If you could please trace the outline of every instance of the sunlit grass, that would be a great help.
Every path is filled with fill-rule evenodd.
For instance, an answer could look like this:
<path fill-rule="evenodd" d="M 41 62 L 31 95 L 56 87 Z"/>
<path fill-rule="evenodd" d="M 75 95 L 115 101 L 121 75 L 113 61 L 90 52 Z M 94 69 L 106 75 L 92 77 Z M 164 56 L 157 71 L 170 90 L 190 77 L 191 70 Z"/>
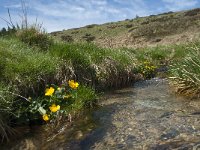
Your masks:
<path fill-rule="evenodd" d="M 7 84 L 21 88 L 25 88 L 22 90 L 28 90 L 28 88 L 34 87 L 35 83 L 39 82 L 40 81 L 46 81 L 50 75 L 51 76 L 56 75 L 56 71 L 59 66 L 59 60 L 51 56 L 46 52 L 42 52 L 38 51 L 38 49 L 29 47 L 18 40 L 13 38 L 11 39 L 6 39 L 0 38 L 0 66 L 1 70 L 0 72 L 1 78 L 0 76 L 1 81 L 6 83 Z"/>
<path fill-rule="evenodd" d="M 177 88 L 177 92 L 191 96 L 195 96 L 200 97 L 200 56 L 200 49 L 199 45 L 192 45 L 194 46 L 190 46 L 186 49 L 188 50 L 188 54 L 182 59 L 179 61 L 174 61 L 170 68 L 171 77 L 170 78 L 173 82 L 173 83 Z"/>

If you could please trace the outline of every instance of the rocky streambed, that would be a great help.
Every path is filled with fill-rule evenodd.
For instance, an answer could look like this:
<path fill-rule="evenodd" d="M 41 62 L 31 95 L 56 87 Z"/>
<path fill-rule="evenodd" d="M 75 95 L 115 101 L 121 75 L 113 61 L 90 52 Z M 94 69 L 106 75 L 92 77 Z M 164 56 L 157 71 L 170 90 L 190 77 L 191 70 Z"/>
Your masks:
<path fill-rule="evenodd" d="M 158 79 L 156 78 L 151 80 L 137 82 L 133 87 L 125 89 L 114 91 L 112 93 L 106 94 L 104 100 L 100 101 L 101 107 L 89 113 L 79 122 L 75 123 L 70 130 L 66 129 L 61 132 L 56 137 L 51 139 L 48 141 L 38 142 L 40 139 L 32 137 L 32 141 L 38 141 L 33 143 L 33 146 L 29 149 L 41 149 L 76 150 L 117 150 L 115 149 L 124 150 L 172 150 L 170 149 L 179 150 L 196 150 L 200 149 L 200 100 L 193 100 L 178 96 L 171 90 L 167 80 L 165 79 Z M 16 144 L 12 149 L 16 148 Z M 41 143 L 39 144 L 34 144 L 35 143 Z"/>

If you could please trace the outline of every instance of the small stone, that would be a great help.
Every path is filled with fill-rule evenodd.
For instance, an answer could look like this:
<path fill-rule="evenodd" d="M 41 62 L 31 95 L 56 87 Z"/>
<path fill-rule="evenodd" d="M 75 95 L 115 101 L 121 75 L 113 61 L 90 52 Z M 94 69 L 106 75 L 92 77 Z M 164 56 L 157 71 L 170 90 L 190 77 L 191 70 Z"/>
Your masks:
<path fill-rule="evenodd" d="M 126 146 L 122 144 L 118 144 L 117 147 L 117 149 L 121 149 L 125 147 Z"/>
<path fill-rule="evenodd" d="M 137 141 L 136 137 L 132 135 L 128 135 L 127 140 L 126 138 L 126 143 L 128 144 L 135 143 L 133 142 Z"/>
<path fill-rule="evenodd" d="M 134 130 L 132 128 L 128 128 L 129 132 L 130 131 Z"/>
<path fill-rule="evenodd" d="M 174 112 L 167 112 L 163 113 L 160 117 L 161 118 L 165 118 L 163 117 L 168 118 L 173 114 L 173 113 Z"/>
<path fill-rule="evenodd" d="M 87 131 L 92 131 L 92 129 L 90 128 L 88 128 Z"/>
<path fill-rule="evenodd" d="M 75 139 L 81 139 L 79 138 L 83 137 L 83 135 L 82 131 L 77 131 L 75 134 Z"/>
<path fill-rule="evenodd" d="M 166 140 L 174 138 L 178 135 L 180 134 L 176 129 L 173 129 L 169 130 L 166 134 L 162 134 L 160 138 L 162 140 Z"/>

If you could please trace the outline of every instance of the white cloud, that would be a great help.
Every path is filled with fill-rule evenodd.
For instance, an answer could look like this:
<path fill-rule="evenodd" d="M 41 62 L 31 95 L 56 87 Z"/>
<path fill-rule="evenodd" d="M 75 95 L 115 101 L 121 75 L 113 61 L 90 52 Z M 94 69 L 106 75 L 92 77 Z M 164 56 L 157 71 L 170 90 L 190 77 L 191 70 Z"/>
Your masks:
<path fill-rule="evenodd" d="M 107 0 L 91 0 L 91 3 L 96 5 L 103 6 L 107 5 L 108 4 Z"/>
<path fill-rule="evenodd" d="M 177 11 L 187 9 L 193 7 L 198 4 L 198 0 L 161 0 L 165 3 L 165 7 L 170 11 Z"/>
<path fill-rule="evenodd" d="M 82 26 L 89 24 L 99 24 L 107 22 L 122 20 L 129 18 L 134 18 L 136 15 L 143 16 L 148 14 L 148 7 L 145 5 L 144 0 L 125 0 L 127 1 L 121 0 L 81 0 L 48 0 L 45 4 L 45 1 L 37 0 L 31 1 L 33 0 L 28 0 L 27 2 L 29 18 L 30 21 L 34 22 L 37 16 L 38 20 L 42 22 L 49 32 L 52 31 L 65 29 Z M 20 4 L 16 3 L 11 3 L 6 7 L 14 8 L 15 12 L 20 10 Z M 19 19 L 17 15 L 12 13 L 12 18 L 14 18 L 14 23 Z M 36 17 L 32 17 L 35 15 Z"/>
<path fill-rule="evenodd" d="M 89 24 L 93 24 L 94 23 L 99 24 L 107 22 L 121 20 L 129 18 L 134 18 L 136 15 L 143 16 L 148 14 L 148 10 L 147 7 L 143 1 L 144 0 L 129 0 L 125 1 L 121 0 L 118 0 L 118 3 L 122 3 L 128 6 L 114 5 L 114 3 L 109 0 L 85 0 L 80 2 L 80 0 L 57 0 L 53 1 L 50 3 L 42 3 L 41 1 L 37 0 L 35 1 L 30 1 L 29 8 L 35 11 L 39 17 L 38 19 L 41 20 L 48 29 L 48 31 L 60 30 L 65 29 L 82 26 Z"/>
<path fill-rule="evenodd" d="M 15 4 L 11 5 L 6 5 L 3 7 L 8 8 L 21 8 L 21 4 Z"/>

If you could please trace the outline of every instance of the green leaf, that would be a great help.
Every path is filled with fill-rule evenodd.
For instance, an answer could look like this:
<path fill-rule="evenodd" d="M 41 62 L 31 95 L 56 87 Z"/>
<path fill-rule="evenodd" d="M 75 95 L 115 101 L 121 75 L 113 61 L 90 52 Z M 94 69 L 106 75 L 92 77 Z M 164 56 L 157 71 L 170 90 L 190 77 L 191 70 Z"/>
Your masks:
<path fill-rule="evenodd" d="M 38 110 L 41 115 L 42 115 L 46 114 L 46 110 L 42 107 L 39 107 Z"/>

